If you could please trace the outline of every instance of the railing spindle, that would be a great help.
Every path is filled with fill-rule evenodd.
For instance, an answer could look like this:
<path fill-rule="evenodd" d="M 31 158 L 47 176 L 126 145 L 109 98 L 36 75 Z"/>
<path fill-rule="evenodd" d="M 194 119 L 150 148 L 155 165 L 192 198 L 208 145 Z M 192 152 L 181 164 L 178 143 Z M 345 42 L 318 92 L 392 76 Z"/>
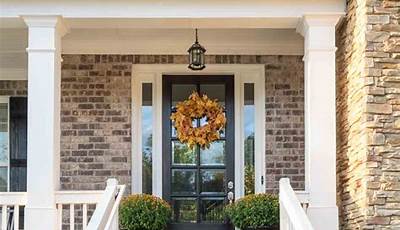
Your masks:
<path fill-rule="evenodd" d="M 14 230 L 19 230 L 19 205 L 14 205 Z"/>
<path fill-rule="evenodd" d="M 82 222 L 83 226 L 83 230 L 86 230 L 87 228 L 87 204 L 83 204 L 83 215 L 82 219 L 83 217 Z"/>
<path fill-rule="evenodd" d="M 61 203 L 57 204 L 57 208 L 58 216 L 57 214 L 58 218 L 57 216 L 58 220 L 58 224 L 59 230 L 63 229 L 62 228 L 62 224 L 63 224 L 62 218 L 63 204 L 59 204 Z"/>
<path fill-rule="evenodd" d="M 74 230 L 75 219 L 73 218 L 75 217 L 74 210 L 74 204 L 70 204 L 70 230 Z"/>
<path fill-rule="evenodd" d="M 7 205 L 2 205 L 2 219 L 1 224 L 2 222 L 2 228 L 0 229 L 4 230 L 7 230 Z"/>

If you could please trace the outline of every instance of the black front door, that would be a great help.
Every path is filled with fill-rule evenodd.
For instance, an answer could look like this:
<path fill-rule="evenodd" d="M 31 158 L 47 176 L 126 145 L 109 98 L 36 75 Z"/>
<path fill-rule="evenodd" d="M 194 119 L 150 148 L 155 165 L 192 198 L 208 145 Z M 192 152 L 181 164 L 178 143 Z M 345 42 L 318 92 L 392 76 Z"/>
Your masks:
<path fill-rule="evenodd" d="M 163 76 L 163 194 L 163 198 L 169 202 L 173 209 L 173 215 L 172 222 L 169 227 L 170 230 L 189 230 L 205 229 L 212 230 L 233 229 L 228 223 L 223 213 L 224 206 L 228 203 L 228 192 L 234 193 L 234 85 L 233 76 L 170 76 Z M 212 143 L 208 149 L 202 149 L 198 147 L 190 149 L 176 138 L 176 133 L 170 120 L 170 116 L 178 102 L 185 100 L 194 90 L 202 94 L 207 94 L 209 98 L 218 100 L 224 108 L 227 120 L 226 127 L 220 139 Z M 203 119 L 194 120 L 193 126 L 200 126 L 207 121 Z"/>

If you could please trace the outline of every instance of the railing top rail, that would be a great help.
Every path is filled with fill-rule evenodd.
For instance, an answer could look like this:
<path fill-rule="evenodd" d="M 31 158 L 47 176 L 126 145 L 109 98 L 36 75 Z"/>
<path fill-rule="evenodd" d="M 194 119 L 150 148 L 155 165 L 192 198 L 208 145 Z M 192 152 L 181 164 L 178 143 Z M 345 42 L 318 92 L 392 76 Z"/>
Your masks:
<path fill-rule="evenodd" d="M 26 192 L 0 192 L 0 205 L 17 205 L 22 206 L 26 205 L 27 201 L 27 197 Z"/>
<path fill-rule="evenodd" d="M 57 204 L 95 204 L 99 203 L 105 191 L 101 190 L 93 190 L 91 191 L 57 191 L 56 194 L 55 198 Z"/>
<path fill-rule="evenodd" d="M 300 202 L 296 196 L 296 195 L 290 184 L 289 178 L 282 178 L 279 182 L 279 200 L 282 208 L 284 208 L 286 213 L 287 213 L 288 217 L 292 224 L 295 228 L 295 230 L 314 230 L 306 214 L 300 204 Z"/>
<path fill-rule="evenodd" d="M 296 191 L 298 190 L 294 191 L 296 195 L 296 196 L 300 202 L 301 203 L 309 203 L 309 192 L 305 191 Z"/>

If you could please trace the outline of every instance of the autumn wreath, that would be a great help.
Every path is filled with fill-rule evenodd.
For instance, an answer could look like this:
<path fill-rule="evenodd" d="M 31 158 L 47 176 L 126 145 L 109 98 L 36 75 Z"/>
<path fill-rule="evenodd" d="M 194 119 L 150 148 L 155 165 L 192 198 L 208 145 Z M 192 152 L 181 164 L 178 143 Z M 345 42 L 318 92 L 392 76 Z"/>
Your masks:
<path fill-rule="evenodd" d="M 201 96 L 196 92 L 193 92 L 186 101 L 180 102 L 176 105 L 176 111 L 170 117 L 173 122 L 177 132 L 177 138 L 183 143 L 188 144 L 189 148 L 193 148 L 197 144 L 203 149 L 209 147 L 210 143 L 220 138 L 220 131 L 225 127 L 226 121 L 222 106 L 218 104 L 217 100 L 212 100 L 205 94 Z M 206 124 L 199 127 L 193 127 L 193 119 L 199 119 L 205 117 L 207 122 Z"/>

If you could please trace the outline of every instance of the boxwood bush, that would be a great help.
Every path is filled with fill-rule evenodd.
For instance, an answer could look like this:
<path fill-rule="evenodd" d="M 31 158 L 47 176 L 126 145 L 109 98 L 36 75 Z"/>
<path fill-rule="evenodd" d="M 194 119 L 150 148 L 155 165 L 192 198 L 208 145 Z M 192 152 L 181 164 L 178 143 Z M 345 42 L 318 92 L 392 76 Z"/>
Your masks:
<path fill-rule="evenodd" d="M 225 213 L 231 221 L 234 226 L 243 229 L 250 229 L 265 228 L 274 227 L 278 226 L 279 222 L 279 201 L 277 196 L 272 194 L 257 194 L 253 195 L 248 195 L 227 206 L 225 209 Z"/>
<path fill-rule="evenodd" d="M 119 210 L 119 214 L 120 228 L 124 230 L 160 230 L 165 229 L 171 217 L 172 211 L 170 205 L 165 201 L 160 198 L 151 195 L 143 194 L 138 195 L 131 195 L 122 199 Z"/>

